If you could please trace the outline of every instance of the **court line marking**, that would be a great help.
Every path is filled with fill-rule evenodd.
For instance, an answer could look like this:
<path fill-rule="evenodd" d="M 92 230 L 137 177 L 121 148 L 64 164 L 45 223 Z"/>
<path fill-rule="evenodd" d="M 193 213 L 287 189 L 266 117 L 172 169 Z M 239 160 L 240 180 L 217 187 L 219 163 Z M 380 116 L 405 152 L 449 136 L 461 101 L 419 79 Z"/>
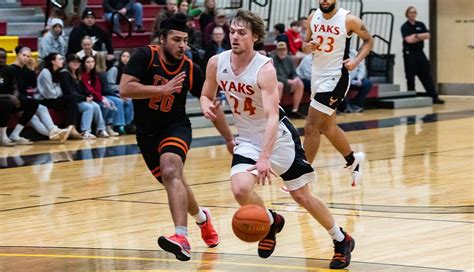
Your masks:
<path fill-rule="evenodd" d="M 178 260 L 170 259 L 156 258 L 134 257 L 128 257 L 106 256 L 82 255 L 70 255 L 48 254 L 30 254 L 0 253 L 0 257 L 24 257 L 47 258 L 60 258 L 83 259 L 99 259 L 114 260 L 137 261 L 158 261 L 165 262 L 180 263 L 184 264 L 184 262 Z M 199 264 L 203 263 L 210 264 L 218 263 L 220 264 L 237 266 L 254 267 L 268 268 L 289 269 L 309 271 L 330 271 L 329 269 L 315 268 L 298 266 L 276 265 L 268 264 L 246 263 L 241 262 L 219 261 L 193 260 L 190 260 L 185 263 L 195 263 Z"/>
<path fill-rule="evenodd" d="M 84 250 L 99 250 L 122 251 L 126 251 L 149 252 L 156 252 L 156 250 L 136 249 L 112 248 L 105 248 L 83 247 L 58 247 L 36 246 L 0 246 L 0 248 L 21 248 L 44 249 L 61 249 Z M 374 265 L 387 266 L 404 267 L 413 268 L 430 269 L 435 270 L 458 271 L 464 271 L 446 268 L 431 267 L 412 265 L 399 264 L 383 263 L 374 262 L 356 261 L 352 260 L 351 263 L 369 264 Z M 273 258 L 285 258 L 290 259 L 305 260 L 322 261 L 326 262 L 331 260 L 330 259 L 314 258 L 291 256 L 272 255 Z M 193 251 L 193 253 L 210 254 L 223 255 L 252 257 L 256 257 L 256 255 L 240 253 L 229 253 L 221 252 L 217 253 Z M 170 259 L 177 262 L 182 263 L 181 261 Z M 335 271 L 329 269 L 327 271 Z M 208 262 L 214 262 L 212 261 L 205 261 Z M 13 254 L 12 252 L 7 254 Z M 194 260 L 195 262 L 198 260 Z"/>
<path fill-rule="evenodd" d="M 349 214 L 331 213 L 334 215 L 346 216 L 365 217 L 373 218 L 396 219 L 402 220 L 425 221 L 442 222 L 453 223 L 474 224 L 474 222 L 466 221 L 438 219 L 413 218 L 399 217 L 380 216 L 372 215 L 355 215 Z M 168 205 L 168 203 L 141 201 L 126 200 L 114 199 L 102 199 L 98 198 L 92 200 L 99 201 L 119 202 L 128 203 L 146 204 L 161 205 Z M 236 210 L 240 207 L 236 206 L 230 206 L 208 205 L 203 206 L 211 208 L 234 209 Z M 282 212 L 295 213 L 303 213 L 307 214 L 307 211 L 291 211 L 280 209 L 273 209 L 273 210 Z M 343 210 L 345 209 L 339 208 L 330 208 L 335 209 Z M 404 214 L 410 214 L 409 212 Z M 379 213 L 384 213 L 383 211 Z M 368 211 L 371 212 L 373 211 Z"/>

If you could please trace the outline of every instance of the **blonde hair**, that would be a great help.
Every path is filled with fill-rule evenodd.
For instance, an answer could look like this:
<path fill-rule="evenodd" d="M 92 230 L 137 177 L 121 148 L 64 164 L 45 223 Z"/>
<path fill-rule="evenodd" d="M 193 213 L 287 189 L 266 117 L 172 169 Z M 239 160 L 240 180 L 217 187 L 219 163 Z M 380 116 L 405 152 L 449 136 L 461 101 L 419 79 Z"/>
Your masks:
<path fill-rule="evenodd" d="M 96 64 L 96 72 L 106 72 L 107 69 L 106 62 L 105 54 L 101 53 L 97 53 L 94 58 L 95 58 Z"/>

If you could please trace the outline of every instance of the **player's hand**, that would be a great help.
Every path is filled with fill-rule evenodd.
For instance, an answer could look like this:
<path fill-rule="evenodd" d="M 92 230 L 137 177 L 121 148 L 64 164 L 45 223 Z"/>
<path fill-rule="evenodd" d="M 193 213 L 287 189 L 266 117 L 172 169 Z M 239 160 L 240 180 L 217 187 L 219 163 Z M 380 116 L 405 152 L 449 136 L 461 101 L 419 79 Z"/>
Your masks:
<path fill-rule="evenodd" d="M 186 73 L 183 71 L 177 75 L 171 80 L 166 84 L 161 86 L 161 92 L 159 92 L 163 95 L 170 95 L 174 93 L 180 93 L 182 89 L 182 85 L 185 78 L 186 77 Z"/>
<path fill-rule="evenodd" d="M 354 60 L 356 59 L 349 59 L 351 58 L 344 60 L 343 63 L 345 67 L 348 71 L 350 71 L 354 70 L 357 67 L 358 63 Z"/>
<path fill-rule="evenodd" d="M 273 175 L 277 178 L 277 175 L 273 170 L 271 167 L 271 163 L 269 159 L 260 158 L 255 165 L 254 165 L 247 169 L 247 171 L 252 172 L 250 171 L 256 170 L 258 171 L 257 178 L 257 184 L 263 183 L 261 185 L 265 185 L 266 180 L 268 179 L 268 184 L 271 185 L 271 175 Z"/>
<path fill-rule="evenodd" d="M 306 49 L 306 51 L 310 53 L 314 51 L 317 51 L 320 46 L 320 44 L 315 41 L 311 41 L 309 42 L 308 42 L 305 49 Z"/>
<path fill-rule="evenodd" d="M 231 155 L 233 155 L 233 151 L 235 146 L 236 146 L 234 139 L 232 137 L 232 140 L 226 140 L 226 144 L 227 150 Z"/>
<path fill-rule="evenodd" d="M 220 103 L 218 103 L 215 99 L 213 102 L 208 104 L 207 106 L 205 105 L 203 105 L 203 114 L 205 117 L 206 118 L 212 121 L 215 121 L 217 117 L 217 113 L 220 108 Z"/>

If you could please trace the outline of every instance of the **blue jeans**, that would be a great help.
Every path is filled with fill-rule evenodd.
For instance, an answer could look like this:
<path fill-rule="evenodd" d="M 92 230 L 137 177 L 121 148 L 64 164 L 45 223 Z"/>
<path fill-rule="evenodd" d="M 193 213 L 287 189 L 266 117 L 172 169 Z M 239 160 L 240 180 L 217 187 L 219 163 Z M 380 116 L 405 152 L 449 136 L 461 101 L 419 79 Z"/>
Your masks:
<path fill-rule="evenodd" d="M 132 17 L 135 18 L 135 26 L 138 27 L 143 27 L 143 7 L 141 3 L 134 3 L 131 9 L 126 11 L 126 16 L 130 18 Z M 114 32 L 121 33 L 120 23 L 119 20 L 119 16 L 117 15 L 115 16 L 114 17 L 113 28 Z M 112 17 L 112 13 L 105 13 L 104 16 L 105 19 L 110 22 Z"/>
<path fill-rule="evenodd" d="M 79 112 L 82 114 L 81 119 L 81 132 L 83 132 L 87 131 L 91 132 L 91 129 L 93 120 L 95 124 L 98 131 L 103 130 L 105 130 L 105 125 L 100 106 L 95 102 L 79 102 L 78 105 Z"/>
<path fill-rule="evenodd" d="M 362 78 L 362 82 L 361 86 L 352 85 L 351 84 L 350 89 L 357 90 L 358 92 L 356 96 L 349 102 L 352 104 L 354 104 L 360 107 L 364 107 L 364 104 L 365 100 L 373 85 L 371 81 L 365 78 L 363 80 Z"/>
<path fill-rule="evenodd" d="M 116 126 L 123 126 L 127 125 L 131 123 L 133 119 L 133 105 L 131 100 L 128 100 L 124 101 L 120 98 L 116 96 L 106 96 L 109 101 L 114 105 L 116 109 L 115 113 L 113 117 L 113 125 Z"/>

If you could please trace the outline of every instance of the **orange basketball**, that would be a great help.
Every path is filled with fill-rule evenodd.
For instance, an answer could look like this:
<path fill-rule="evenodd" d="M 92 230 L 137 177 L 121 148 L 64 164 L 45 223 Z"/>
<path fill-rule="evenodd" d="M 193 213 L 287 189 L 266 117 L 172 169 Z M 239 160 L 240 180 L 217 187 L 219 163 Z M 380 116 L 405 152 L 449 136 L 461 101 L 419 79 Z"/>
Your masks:
<path fill-rule="evenodd" d="M 245 205 L 240 208 L 234 215 L 232 219 L 232 228 L 236 236 L 240 239 L 247 242 L 253 242 L 262 240 L 268 233 L 270 229 L 270 222 L 269 218 L 265 209 L 259 206 L 255 205 Z"/>

